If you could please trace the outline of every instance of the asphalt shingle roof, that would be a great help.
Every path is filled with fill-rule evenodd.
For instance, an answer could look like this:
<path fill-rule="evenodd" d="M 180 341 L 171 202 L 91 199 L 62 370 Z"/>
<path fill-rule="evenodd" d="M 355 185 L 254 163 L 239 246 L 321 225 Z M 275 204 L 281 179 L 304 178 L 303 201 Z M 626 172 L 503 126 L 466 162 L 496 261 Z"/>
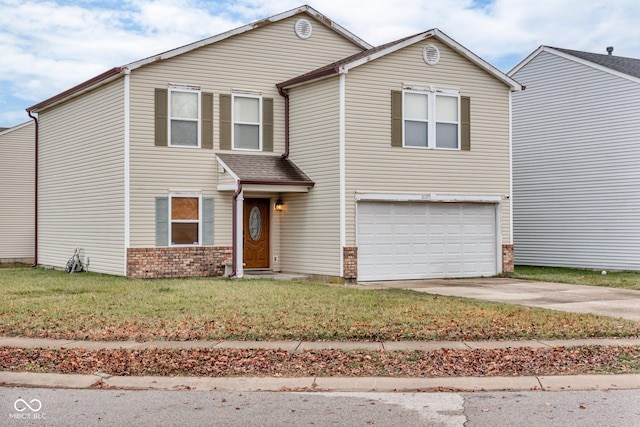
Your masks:
<path fill-rule="evenodd" d="M 296 185 L 313 186 L 314 182 L 299 168 L 289 159 L 281 156 L 219 153 L 217 157 L 239 177 L 240 181 L 255 183 Z"/>
<path fill-rule="evenodd" d="M 594 63 L 631 76 L 640 78 L 640 59 L 622 57 L 613 55 L 592 53 L 554 47 L 553 49 Z"/>

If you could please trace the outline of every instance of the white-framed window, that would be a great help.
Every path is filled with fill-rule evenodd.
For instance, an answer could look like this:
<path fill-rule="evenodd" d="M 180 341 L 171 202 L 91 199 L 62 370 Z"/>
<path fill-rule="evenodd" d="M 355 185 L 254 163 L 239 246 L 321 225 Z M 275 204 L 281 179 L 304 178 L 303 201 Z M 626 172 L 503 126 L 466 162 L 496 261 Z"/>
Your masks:
<path fill-rule="evenodd" d="M 239 150 L 262 151 L 262 98 L 260 95 L 242 94 L 237 94 L 233 93 L 232 97 L 233 149 Z"/>
<path fill-rule="evenodd" d="M 199 148 L 201 143 L 201 93 L 199 89 L 188 87 L 169 87 L 168 96 L 168 136 L 169 146 L 190 147 Z"/>
<path fill-rule="evenodd" d="M 169 241 L 171 246 L 197 246 L 201 245 L 202 239 L 202 199 L 201 195 L 193 194 L 171 194 L 169 197 Z"/>
<path fill-rule="evenodd" d="M 432 88 L 428 90 L 403 90 L 403 146 L 417 148 L 460 149 L 460 97 L 458 92 L 453 90 L 444 90 Z"/>

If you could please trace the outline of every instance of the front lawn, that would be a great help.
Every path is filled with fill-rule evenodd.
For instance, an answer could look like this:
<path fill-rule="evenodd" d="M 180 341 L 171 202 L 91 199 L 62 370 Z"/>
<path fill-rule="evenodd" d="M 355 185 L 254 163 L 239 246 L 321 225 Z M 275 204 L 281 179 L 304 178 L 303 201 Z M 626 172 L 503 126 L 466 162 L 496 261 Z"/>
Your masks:
<path fill-rule="evenodd" d="M 132 280 L 120 277 L 85 273 L 69 275 L 63 272 L 41 269 L 0 269 L 0 335 L 95 340 L 216 340 L 225 339 L 260 340 L 472 340 L 640 336 L 640 323 L 599 316 L 558 312 L 532 308 L 438 296 L 399 290 L 370 290 L 305 282 L 266 280 L 238 280 L 206 278 L 154 280 Z"/>
<path fill-rule="evenodd" d="M 604 275 L 601 270 L 595 271 L 594 270 L 548 267 L 516 266 L 514 272 L 507 275 L 510 277 L 520 279 L 588 285 L 622 288 L 640 290 L 640 272 L 620 271 L 607 271 Z"/>

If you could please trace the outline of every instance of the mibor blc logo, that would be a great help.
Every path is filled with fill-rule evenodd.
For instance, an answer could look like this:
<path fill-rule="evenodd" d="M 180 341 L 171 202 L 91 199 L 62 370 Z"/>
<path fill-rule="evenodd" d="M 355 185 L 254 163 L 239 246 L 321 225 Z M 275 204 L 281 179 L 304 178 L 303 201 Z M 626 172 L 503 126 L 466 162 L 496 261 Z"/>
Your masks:
<path fill-rule="evenodd" d="M 10 418 L 19 419 L 45 419 L 45 413 L 41 412 L 42 406 L 42 402 L 38 399 L 32 399 L 28 401 L 24 399 L 20 398 L 14 402 L 14 409 L 18 412 L 10 414 Z"/>

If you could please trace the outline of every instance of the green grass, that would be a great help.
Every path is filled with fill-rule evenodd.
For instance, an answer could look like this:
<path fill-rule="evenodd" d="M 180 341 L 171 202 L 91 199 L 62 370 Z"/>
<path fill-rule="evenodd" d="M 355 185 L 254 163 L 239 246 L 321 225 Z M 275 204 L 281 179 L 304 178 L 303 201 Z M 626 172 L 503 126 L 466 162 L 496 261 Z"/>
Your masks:
<path fill-rule="evenodd" d="M 507 274 L 509 277 L 521 279 L 552 282 L 600 286 L 640 290 L 640 272 L 620 271 L 608 271 L 604 276 L 600 270 L 596 271 L 595 270 L 548 267 L 516 266 L 514 273 Z"/>
<path fill-rule="evenodd" d="M 0 269 L 0 331 L 1 335 L 98 340 L 161 340 L 226 339 L 259 340 L 279 339 L 330 340 L 468 340 L 640 336 L 640 323 L 599 316 L 567 313 L 511 305 L 437 296 L 393 289 L 370 290 L 305 282 L 266 280 L 238 280 L 206 278 L 154 280 L 133 280 L 119 277 L 86 273 L 71 275 L 51 269 Z"/>

